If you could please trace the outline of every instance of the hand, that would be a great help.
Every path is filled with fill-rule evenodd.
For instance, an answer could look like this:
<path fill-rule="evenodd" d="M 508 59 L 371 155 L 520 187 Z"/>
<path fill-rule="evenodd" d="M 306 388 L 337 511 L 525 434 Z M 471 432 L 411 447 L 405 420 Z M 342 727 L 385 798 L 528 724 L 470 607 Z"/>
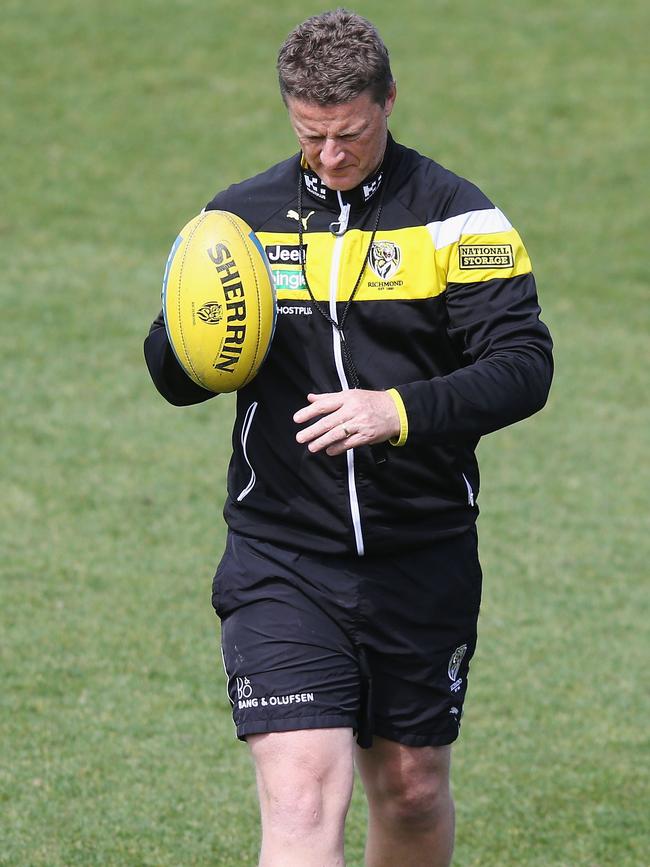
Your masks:
<path fill-rule="evenodd" d="M 399 434 L 400 426 L 399 416 L 392 397 L 385 391 L 352 389 L 340 392 L 308 395 L 309 405 L 296 412 L 292 418 L 298 425 L 318 418 L 314 423 L 298 432 L 296 441 L 307 445 L 310 452 L 314 453 L 324 450 L 331 456 L 340 454 L 351 448 L 383 442 Z"/>

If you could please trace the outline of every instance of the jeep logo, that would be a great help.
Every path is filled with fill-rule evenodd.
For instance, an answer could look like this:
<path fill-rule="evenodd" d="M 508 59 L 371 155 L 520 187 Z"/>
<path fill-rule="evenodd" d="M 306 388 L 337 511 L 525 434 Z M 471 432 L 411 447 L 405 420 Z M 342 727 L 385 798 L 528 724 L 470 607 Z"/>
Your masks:
<path fill-rule="evenodd" d="M 281 245 L 270 245 L 265 247 L 265 252 L 270 263 L 286 263 L 299 265 L 305 262 L 306 258 L 306 244 L 301 249 L 300 245 Z"/>

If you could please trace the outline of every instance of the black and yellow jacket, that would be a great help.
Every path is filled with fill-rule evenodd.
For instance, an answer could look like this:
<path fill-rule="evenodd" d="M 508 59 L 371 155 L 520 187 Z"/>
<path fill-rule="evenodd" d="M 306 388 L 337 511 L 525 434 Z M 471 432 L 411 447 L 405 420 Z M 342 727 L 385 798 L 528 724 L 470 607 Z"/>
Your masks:
<path fill-rule="evenodd" d="M 438 537 L 462 532 L 476 521 L 479 477 L 475 451 L 480 436 L 529 416 L 544 406 L 552 377 L 551 338 L 540 317 L 535 284 L 527 251 L 507 219 L 475 186 L 390 138 L 381 168 L 356 189 L 339 194 L 327 188 L 296 156 L 217 195 L 206 208 L 235 212 L 253 228 L 266 250 L 277 287 L 278 319 L 272 347 L 258 376 L 238 393 L 224 517 L 235 532 L 291 547 L 326 553 L 376 553 L 426 544 Z M 382 455 L 364 446 L 337 457 L 311 453 L 297 442 L 293 414 L 307 403 L 306 394 L 342 390 L 353 383 L 338 330 L 318 311 L 305 286 L 304 273 L 318 305 L 339 322 L 365 259 L 378 214 L 379 223 L 363 274 L 345 318 L 344 337 L 362 388 L 392 390 L 403 421 L 398 447 L 385 445 Z M 213 396 L 187 378 L 175 359 L 160 315 L 145 342 L 145 355 L 152 378 L 161 394 L 174 405 L 194 404 Z M 299 219 L 303 230 L 302 253 L 299 240 Z"/>

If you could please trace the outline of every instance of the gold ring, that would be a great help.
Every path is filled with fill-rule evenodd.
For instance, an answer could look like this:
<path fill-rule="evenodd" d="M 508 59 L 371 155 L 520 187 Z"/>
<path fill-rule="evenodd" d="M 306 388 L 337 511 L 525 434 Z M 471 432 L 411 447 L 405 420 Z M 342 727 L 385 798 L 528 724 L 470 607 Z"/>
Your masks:
<path fill-rule="evenodd" d="M 352 435 L 351 434 L 348 430 L 345 425 L 342 425 L 343 430 L 345 434 L 345 437 L 348 438 Z"/>

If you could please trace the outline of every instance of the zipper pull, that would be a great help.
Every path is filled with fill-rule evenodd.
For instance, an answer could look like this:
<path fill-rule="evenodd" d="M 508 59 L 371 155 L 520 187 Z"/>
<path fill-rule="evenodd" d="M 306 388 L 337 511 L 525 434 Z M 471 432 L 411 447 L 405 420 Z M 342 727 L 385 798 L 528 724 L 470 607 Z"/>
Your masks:
<path fill-rule="evenodd" d="M 336 236 L 341 236 L 346 232 L 348 224 L 351 207 L 351 203 L 345 203 L 342 198 L 339 190 L 337 192 L 340 208 L 340 212 L 338 220 L 331 222 L 329 226 L 330 232 Z"/>

